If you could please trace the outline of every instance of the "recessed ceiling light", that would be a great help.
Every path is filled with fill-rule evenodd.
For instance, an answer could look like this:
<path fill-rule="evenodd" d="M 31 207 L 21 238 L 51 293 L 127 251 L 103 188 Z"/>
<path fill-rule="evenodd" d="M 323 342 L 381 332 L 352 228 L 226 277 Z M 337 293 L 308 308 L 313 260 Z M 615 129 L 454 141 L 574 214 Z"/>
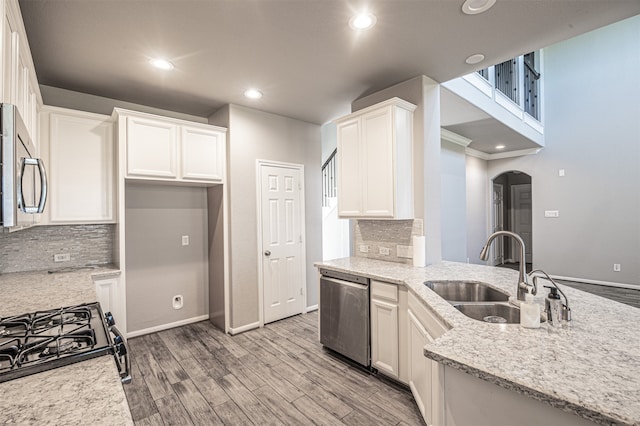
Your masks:
<path fill-rule="evenodd" d="M 465 14 L 472 15 L 478 14 L 486 11 L 492 7 L 495 4 L 496 0 L 466 0 L 462 6 L 462 10 Z"/>
<path fill-rule="evenodd" d="M 258 99 L 262 98 L 263 95 L 261 91 L 251 88 L 253 89 L 248 89 L 244 91 L 244 96 L 251 99 Z"/>
<path fill-rule="evenodd" d="M 171 70 L 175 67 L 174 66 L 171 62 L 168 61 L 163 59 L 156 58 L 150 60 L 150 63 L 157 68 L 164 70 Z"/>
<path fill-rule="evenodd" d="M 495 149 L 500 150 L 505 149 L 506 147 L 505 145 L 501 144 L 500 145 L 496 145 L 495 148 Z"/>
<path fill-rule="evenodd" d="M 377 20 L 375 15 L 368 13 L 362 13 L 352 17 L 349 22 L 350 27 L 357 30 L 364 30 L 368 29 L 372 27 L 376 24 Z"/>
<path fill-rule="evenodd" d="M 470 65 L 476 64 L 484 60 L 485 58 L 486 57 L 482 54 L 474 54 L 466 58 L 465 62 Z"/>

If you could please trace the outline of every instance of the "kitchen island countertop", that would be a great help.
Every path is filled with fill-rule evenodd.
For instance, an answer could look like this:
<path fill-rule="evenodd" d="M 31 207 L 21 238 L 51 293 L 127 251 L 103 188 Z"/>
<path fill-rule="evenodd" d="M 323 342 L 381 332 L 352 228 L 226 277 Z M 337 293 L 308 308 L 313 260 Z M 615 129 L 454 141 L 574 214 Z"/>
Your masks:
<path fill-rule="evenodd" d="M 2 414 L 2 422 L 21 424 L 111 424 L 125 425 L 133 423 L 113 356 L 102 356 L 96 358 L 0 383 L 0 410 Z M 118 275 L 119 271 L 113 268 L 103 267 L 69 272 L 61 272 L 50 274 L 46 272 L 32 272 L 0 274 L 0 317 L 93 302 L 97 299 L 92 276 L 104 277 Z"/>
<path fill-rule="evenodd" d="M 640 309 L 561 285 L 569 300 L 573 317 L 569 328 L 554 328 L 545 323 L 538 329 L 523 329 L 517 324 L 488 324 L 468 318 L 424 285 L 425 280 L 453 280 L 462 279 L 486 282 L 511 294 L 515 294 L 518 272 L 509 269 L 451 262 L 442 262 L 422 268 L 364 258 L 346 258 L 315 263 L 318 268 L 357 274 L 379 280 L 403 285 L 424 301 L 426 306 L 451 329 L 439 338 L 425 347 L 425 355 L 435 361 L 600 424 L 640 425 L 640 333 L 636 327 L 640 322 Z M 540 287 L 535 302 L 543 306 L 547 291 Z"/>

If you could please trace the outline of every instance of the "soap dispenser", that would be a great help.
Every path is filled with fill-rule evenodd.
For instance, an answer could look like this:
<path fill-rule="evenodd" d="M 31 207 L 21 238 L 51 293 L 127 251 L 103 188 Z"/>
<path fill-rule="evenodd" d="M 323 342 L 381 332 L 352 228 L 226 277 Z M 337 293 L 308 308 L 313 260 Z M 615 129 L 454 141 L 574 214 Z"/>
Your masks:
<path fill-rule="evenodd" d="M 561 325 L 563 304 L 562 303 L 561 298 L 556 287 L 544 286 L 544 287 L 549 289 L 549 293 L 545 301 L 545 311 L 547 315 L 547 320 L 550 325 L 556 327 Z"/>
<path fill-rule="evenodd" d="M 540 306 L 533 301 L 533 296 L 530 291 L 529 287 L 525 296 L 525 301 L 520 306 L 521 311 L 520 314 L 520 325 L 525 328 L 540 328 Z"/>

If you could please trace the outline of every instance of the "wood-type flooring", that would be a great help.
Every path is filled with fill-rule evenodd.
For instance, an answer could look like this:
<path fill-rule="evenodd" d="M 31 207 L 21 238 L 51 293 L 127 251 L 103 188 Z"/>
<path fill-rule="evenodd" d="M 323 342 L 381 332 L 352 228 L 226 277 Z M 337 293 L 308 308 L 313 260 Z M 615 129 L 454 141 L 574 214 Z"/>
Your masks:
<path fill-rule="evenodd" d="M 129 339 L 128 344 L 132 359 L 132 383 L 124 387 L 135 425 L 314 425 L 425 425 L 410 393 L 405 389 L 350 365 L 324 350 L 318 340 L 318 311 L 271 323 L 264 327 L 234 336 L 226 335 L 206 321 Z"/>

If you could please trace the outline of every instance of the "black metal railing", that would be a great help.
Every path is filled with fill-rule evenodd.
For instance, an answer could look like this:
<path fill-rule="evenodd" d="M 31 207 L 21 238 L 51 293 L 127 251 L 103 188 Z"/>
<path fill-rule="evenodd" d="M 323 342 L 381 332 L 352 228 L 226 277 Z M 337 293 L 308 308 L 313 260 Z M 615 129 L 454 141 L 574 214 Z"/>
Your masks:
<path fill-rule="evenodd" d="M 536 56 L 534 52 L 524 55 L 524 110 L 533 117 L 539 120 L 540 111 L 539 104 L 539 94 L 540 86 L 539 81 L 541 74 L 536 69 Z"/>
<path fill-rule="evenodd" d="M 519 100 L 518 83 L 518 65 L 517 60 L 515 58 L 496 65 L 495 66 L 495 88 L 504 94 L 517 104 L 520 104 Z"/>
<path fill-rule="evenodd" d="M 322 166 L 322 183 L 323 187 L 322 192 L 323 196 L 322 205 L 324 207 L 329 206 L 329 198 L 333 198 L 337 196 L 337 192 L 336 171 L 336 156 L 337 150 L 336 148 Z"/>

